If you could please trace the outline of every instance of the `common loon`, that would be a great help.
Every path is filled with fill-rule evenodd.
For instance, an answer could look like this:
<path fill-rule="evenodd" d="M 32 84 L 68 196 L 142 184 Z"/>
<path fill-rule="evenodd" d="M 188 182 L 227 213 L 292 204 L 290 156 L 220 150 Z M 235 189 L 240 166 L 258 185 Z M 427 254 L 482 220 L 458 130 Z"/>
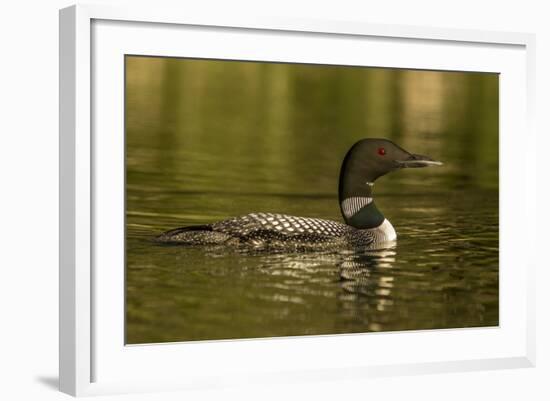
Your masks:
<path fill-rule="evenodd" d="M 383 139 L 366 138 L 355 143 L 347 153 L 341 167 L 339 181 L 339 199 L 341 211 L 345 224 L 329 220 L 272 213 L 253 213 L 216 222 L 211 224 L 181 227 L 164 232 L 155 238 L 156 242 L 170 244 L 193 245 L 223 245 L 242 246 L 263 249 L 282 249 L 289 248 L 309 250 L 332 248 L 360 248 L 371 249 L 384 248 L 396 240 L 397 235 L 392 225 L 377 208 L 373 199 L 373 183 L 380 177 L 388 173 L 402 168 L 441 165 L 442 163 L 425 156 L 410 153 L 389 140 Z"/>

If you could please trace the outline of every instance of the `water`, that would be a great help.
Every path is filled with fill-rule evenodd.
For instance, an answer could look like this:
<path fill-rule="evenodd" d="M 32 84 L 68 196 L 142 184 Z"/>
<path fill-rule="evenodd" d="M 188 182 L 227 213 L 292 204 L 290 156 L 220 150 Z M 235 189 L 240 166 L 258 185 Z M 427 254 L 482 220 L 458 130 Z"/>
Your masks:
<path fill-rule="evenodd" d="M 127 209 L 126 342 L 137 343 L 346 333 L 397 330 L 498 326 L 498 75 L 484 74 L 396 70 L 129 57 L 127 61 L 126 120 Z M 185 248 L 152 244 L 151 238 L 163 230 L 186 225 L 206 223 L 255 211 L 273 212 L 341 221 L 337 197 L 339 167 L 345 153 L 356 140 L 368 136 L 389 138 L 411 152 L 426 154 L 446 163 L 443 167 L 402 170 L 381 178 L 375 184 L 376 204 L 398 231 L 397 246 L 373 252 L 257 253 L 221 248 Z"/>

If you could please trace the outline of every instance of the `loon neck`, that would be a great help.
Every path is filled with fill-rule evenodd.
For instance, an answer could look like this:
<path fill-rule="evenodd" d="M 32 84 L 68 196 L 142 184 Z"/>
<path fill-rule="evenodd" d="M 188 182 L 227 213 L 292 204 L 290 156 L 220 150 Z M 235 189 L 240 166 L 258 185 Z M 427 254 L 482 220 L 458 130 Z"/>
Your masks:
<path fill-rule="evenodd" d="M 348 196 L 341 196 L 340 203 L 341 212 L 346 223 L 351 226 L 360 229 L 368 229 L 378 227 L 384 222 L 385 218 L 384 216 L 375 205 L 372 194 L 372 190 L 369 190 L 362 193 L 349 194 Z"/>

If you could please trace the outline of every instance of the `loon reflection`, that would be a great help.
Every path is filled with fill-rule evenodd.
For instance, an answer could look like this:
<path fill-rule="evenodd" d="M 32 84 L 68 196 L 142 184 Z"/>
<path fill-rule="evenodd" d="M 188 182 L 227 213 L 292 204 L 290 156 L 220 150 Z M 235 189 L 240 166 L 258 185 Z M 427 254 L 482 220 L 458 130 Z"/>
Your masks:
<path fill-rule="evenodd" d="M 339 187 L 339 201 L 344 223 L 309 217 L 301 217 L 272 213 L 253 213 L 209 224 L 181 227 L 164 232 L 154 239 L 158 242 L 167 244 L 188 245 L 223 245 L 261 249 L 285 249 L 308 250 L 357 248 L 376 249 L 387 248 L 396 240 L 397 236 L 394 228 L 375 205 L 373 197 L 373 185 L 378 178 L 390 172 L 405 168 L 414 168 L 441 165 L 442 163 L 425 156 L 410 153 L 389 140 L 368 138 L 359 141 L 353 145 L 344 158 L 340 172 Z"/>
<path fill-rule="evenodd" d="M 396 252 L 395 247 L 387 249 L 360 253 L 356 253 L 353 257 L 345 260 L 339 263 L 339 275 L 342 288 L 349 293 L 361 294 L 377 298 L 384 297 L 388 297 L 393 287 L 393 274 L 382 274 L 385 272 L 391 272 L 395 259 Z"/>

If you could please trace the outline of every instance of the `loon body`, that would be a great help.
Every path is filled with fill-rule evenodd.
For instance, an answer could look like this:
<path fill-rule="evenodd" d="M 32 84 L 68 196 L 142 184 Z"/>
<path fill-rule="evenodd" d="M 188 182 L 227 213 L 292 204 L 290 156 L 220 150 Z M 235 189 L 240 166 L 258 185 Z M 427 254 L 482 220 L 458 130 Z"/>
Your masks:
<path fill-rule="evenodd" d="M 216 245 L 220 244 L 235 245 L 247 245 L 258 248 L 304 248 L 311 249 L 338 248 L 370 246 L 374 246 L 393 241 L 397 238 L 394 228 L 387 219 L 378 227 L 370 229 L 360 229 L 341 223 L 329 220 L 293 216 L 281 214 L 265 213 L 252 213 L 207 225 L 184 227 L 165 232 L 156 239 L 162 242 L 195 245 Z"/>
<path fill-rule="evenodd" d="M 167 231 L 155 238 L 157 242 L 170 244 L 193 245 L 221 245 L 276 249 L 295 248 L 293 249 L 360 248 L 374 249 L 386 247 L 396 240 L 397 235 L 391 224 L 376 207 L 373 197 L 373 186 L 376 179 L 392 171 L 407 167 L 422 167 L 442 164 L 427 157 L 409 153 L 389 140 L 368 138 L 359 141 L 350 149 L 344 159 L 340 173 L 339 190 L 340 209 L 345 223 L 322 219 L 270 213 L 252 213 L 205 225 L 182 227 Z"/>

